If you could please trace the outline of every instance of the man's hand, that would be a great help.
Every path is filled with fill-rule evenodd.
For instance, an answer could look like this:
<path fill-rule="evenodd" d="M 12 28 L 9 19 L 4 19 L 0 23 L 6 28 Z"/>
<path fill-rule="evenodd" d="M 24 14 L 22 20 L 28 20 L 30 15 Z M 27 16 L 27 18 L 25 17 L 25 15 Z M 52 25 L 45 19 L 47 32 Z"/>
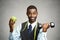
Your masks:
<path fill-rule="evenodd" d="M 16 23 L 16 17 L 12 16 L 9 21 L 10 32 L 13 32 L 15 21 Z"/>
<path fill-rule="evenodd" d="M 49 27 L 49 24 L 47 23 L 45 23 L 41 26 L 43 26 L 43 32 L 46 32 Z"/>

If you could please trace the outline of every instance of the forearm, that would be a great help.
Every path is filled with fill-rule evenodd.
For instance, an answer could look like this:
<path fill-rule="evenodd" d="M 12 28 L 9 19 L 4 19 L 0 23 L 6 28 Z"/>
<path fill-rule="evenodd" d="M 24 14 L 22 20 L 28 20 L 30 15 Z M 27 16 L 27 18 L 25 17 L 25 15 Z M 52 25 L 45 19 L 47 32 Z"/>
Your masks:
<path fill-rule="evenodd" d="M 20 36 L 20 32 L 21 26 L 18 26 L 14 28 L 13 32 L 10 32 L 9 39 L 10 40 L 21 40 Z"/>
<path fill-rule="evenodd" d="M 15 32 L 10 32 L 9 39 L 10 40 L 20 40 L 20 34 Z"/>
<path fill-rule="evenodd" d="M 13 40 L 13 36 L 11 32 L 10 32 L 9 36 L 9 40 Z"/>
<path fill-rule="evenodd" d="M 37 40 L 47 40 L 46 33 L 47 35 L 47 32 L 43 32 L 43 28 L 41 29 L 40 29 Z"/>

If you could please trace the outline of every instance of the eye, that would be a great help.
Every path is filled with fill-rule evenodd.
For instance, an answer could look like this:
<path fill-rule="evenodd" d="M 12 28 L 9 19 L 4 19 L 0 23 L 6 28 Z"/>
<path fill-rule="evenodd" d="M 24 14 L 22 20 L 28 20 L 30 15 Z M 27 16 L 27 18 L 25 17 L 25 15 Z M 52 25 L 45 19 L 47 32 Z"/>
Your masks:
<path fill-rule="evenodd" d="M 37 12 L 32 13 L 35 14 L 37 14 Z"/>
<path fill-rule="evenodd" d="M 30 13 L 32 12 L 28 12 L 28 15 L 32 14 Z"/>

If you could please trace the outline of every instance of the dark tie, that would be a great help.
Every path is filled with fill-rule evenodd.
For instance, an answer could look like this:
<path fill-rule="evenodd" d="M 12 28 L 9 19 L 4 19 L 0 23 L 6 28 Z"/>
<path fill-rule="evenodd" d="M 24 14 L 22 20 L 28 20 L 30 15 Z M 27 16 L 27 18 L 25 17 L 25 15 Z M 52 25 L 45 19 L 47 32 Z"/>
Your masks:
<path fill-rule="evenodd" d="M 30 34 L 32 30 L 32 26 L 30 24 L 29 26 L 28 33 Z"/>

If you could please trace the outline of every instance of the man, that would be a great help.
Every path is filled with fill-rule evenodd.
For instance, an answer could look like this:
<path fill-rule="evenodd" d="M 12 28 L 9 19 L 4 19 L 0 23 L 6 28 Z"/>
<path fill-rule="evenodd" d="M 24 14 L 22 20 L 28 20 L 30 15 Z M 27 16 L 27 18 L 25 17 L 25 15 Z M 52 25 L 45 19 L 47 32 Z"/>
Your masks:
<path fill-rule="evenodd" d="M 10 29 L 10 33 L 9 40 L 48 40 L 46 38 L 46 34 L 47 30 L 49 27 L 48 23 L 44 23 L 41 28 L 39 25 L 41 23 L 38 23 L 36 19 L 37 19 L 38 13 L 37 9 L 34 5 L 30 5 L 27 9 L 26 15 L 28 16 L 28 21 L 25 22 L 21 24 L 14 29 L 14 26 L 15 22 L 13 22 L 10 18 L 9 25 Z"/>

